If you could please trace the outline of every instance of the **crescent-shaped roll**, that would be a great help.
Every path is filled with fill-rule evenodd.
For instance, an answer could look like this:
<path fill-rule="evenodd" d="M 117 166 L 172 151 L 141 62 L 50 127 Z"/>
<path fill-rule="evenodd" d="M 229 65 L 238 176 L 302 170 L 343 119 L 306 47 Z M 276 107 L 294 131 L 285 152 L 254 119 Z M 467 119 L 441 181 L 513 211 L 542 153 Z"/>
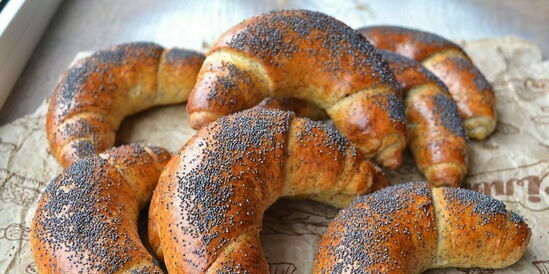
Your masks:
<path fill-rule="evenodd" d="M 296 118 L 292 112 L 272 110 L 261 108 L 254 108 L 223 117 L 209 124 L 190 139 L 168 164 L 162 173 L 151 204 L 150 219 L 157 234 L 150 239 L 160 239 L 161 249 L 153 243 L 154 252 L 161 251 L 169 273 L 268 273 L 268 265 L 261 248 L 260 233 L 264 211 L 280 197 L 309 198 L 340 207 L 348 204 L 359 195 L 387 183 L 380 170 L 376 167 L 353 145 L 333 128 L 305 118 Z"/>
<path fill-rule="evenodd" d="M 392 52 L 382 50 L 382 56 L 387 61 L 397 80 L 401 85 L 405 102 L 408 146 L 414 157 L 416 165 L 421 172 L 432 186 L 439 186 L 443 185 L 459 187 L 467 172 L 468 162 L 468 140 L 456 104 L 448 92 L 446 86 L 434 75 L 418 62 Z"/>
<path fill-rule="evenodd" d="M 420 273 L 430 268 L 461 267 L 503 268 L 517 262 L 526 250 L 531 233 L 527 225 L 519 215 L 507 210 L 503 203 L 491 197 L 466 189 L 446 187 L 431 188 L 425 183 L 410 183 L 402 185 L 392 186 L 359 198 L 350 206 L 340 211 L 328 227 L 320 242 L 314 264 L 313 274 L 358 273 L 390 273 L 397 274 Z"/>
<path fill-rule="evenodd" d="M 76 63 L 61 78 L 50 99 L 46 122 L 46 132 L 52 154 L 63 167 L 67 167 L 77 160 L 101 152 L 114 145 L 116 132 L 125 117 L 154 106 L 179 103 L 186 101 L 195 82 L 196 76 L 204 59 L 203 54 L 180 49 L 166 50 L 153 43 L 138 42 L 119 45 L 106 50 L 98 51 Z"/>
<path fill-rule="evenodd" d="M 435 34 L 407 28 L 390 26 L 372 26 L 359 29 L 359 32 L 378 48 L 395 52 L 420 62 L 445 83 L 457 104 L 469 137 L 481 140 L 486 138 L 495 130 L 497 121 L 495 106 L 495 96 L 491 85 L 473 63 L 469 56 L 456 44 Z"/>
<path fill-rule="evenodd" d="M 369 157 L 374 158 L 385 167 L 396 168 L 401 164 L 401 154 L 405 147 L 404 106 L 398 87 L 392 74 L 376 49 L 359 33 L 336 19 L 318 12 L 303 10 L 289 10 L 272 12 L 250 18 L 228 30 L 213 44 L 197 77 L 197 82 L 189 98 L 187 109 L 191 126 L 196 129 L 200 128 L 222 116 L 255 106 L 265 97 L 292 97 L 308 101 L 326 110 L 340 132 L 356 145 Z"/>
<path fill-rule="evenodd" d="M 148 204 L 161 171 L 170 158 L 170 154 L 166 150 L 155 147 L 143 147 L 136 145 L 128 145 L 110 149 L 99 155 L 92 155 L 76 162 L 66 169 L 47 186 L 40 199 L 31 224 L 30 241 L 37 269 L 42 273 L 163 273 L 161 269 L 154 264 L 152 256 L 143 245 L 138 234 L 138 218 L 140 210 Z"/>
<path fill-rule="evenodd" d="M 407 136 L 407 144 L 413 155 L 417 167 L 431 185 L 436 186 L 445 185 L 459 187 L 467 172 L 468 162 L 468 154 L 467 137 L 458 110 L 445 85 L 433 74 L 418 62 L 392 52 L 381 50 L 380 52 L 394 74 L 402 89 L 405 105 Z M 297 115 L 317 119 L 325 118 L 321 109 L 305 101 L 293 98 L 283 97 L 265 99 L 258 106 L 266 108 L 284 109 L 294 111 Z"/>

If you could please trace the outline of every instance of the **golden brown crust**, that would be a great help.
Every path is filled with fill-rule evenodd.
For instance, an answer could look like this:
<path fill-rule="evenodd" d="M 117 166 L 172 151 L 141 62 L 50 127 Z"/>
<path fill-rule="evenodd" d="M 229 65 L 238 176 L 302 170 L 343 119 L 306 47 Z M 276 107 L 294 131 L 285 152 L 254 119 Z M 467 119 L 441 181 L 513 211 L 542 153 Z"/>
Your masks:
<path fill-rule="evenodd" d="M 258 107 L 221 118 L 205 127 L 190 139 L 167 166 L 161 176 L 153 198 L 151 221 L 157 226 L 164 256 L 168 271 L 191 273 L 216 273 L 219 269 L 223 273 L 235 273 L 229 270 L 238 269 L 252 273 L 268 273 L 268 267 L 259 242 L 263 211 L 281 196 L 315 197 L 319 200 L 343 206 L 342 201 L 330 200 L 330 194 L 348 198 L 370 191 L 374 177 L 383 178 L 380 172 L 352 145 L 334 129 L 320 123 L 301 118 L 294 118 L 294 113 L 266 109 Z M 319 149 L 325 151 L 321 161 L 312 162 Z M 299 158 L 309 163 L 301 166 Z"/>
<path fill-rule="evenodd" d="M 437 35 L 417 30 L 400 27 L 388 26 L 373 26 L 359 29 L 359 32 L 378 48 L 395 52 L 420 62 L 431 71 L 445 83 L 457 104 L 460 114 L 463 118 L 469 137 L 482 140 L 488 136 L 495 130 L 496 122 L 495 97 L 491 86 L 482 74 L 463 50 L 457 45 Z"/>
<path fill-rule="evenodd" d="M 464 189 L 443 187 L 430 189 L 426 183 L 409 183 L 402 185 L 393 186 L 360 198 L 349 207 L 340 211 L 321 239 L 315 260 L 313 273 L 420 273 L 430 268 L 447 267 L 468 267 L 501 268 L 516 263 L 524 253 L 530 237 L 530 231 L 522 218 L 514 213 L 507 211 L 503 203 L 488 196 Z"/>
<path fill-rule="evenodd" d="M 388 167 L 394 168 L 401 164 L 401 153 L 405 145 L 404 113 L 402 99 L 394 78 L 378 53 L 359 33 L 333 18 L 317 12 L 301 10 L 273 12 L 250 18 L 230 29 L 214 43 L 197 78 L 197 83 L 190 96 L 187 108 L 192 127 L 199 128 L 222 116 L 254 106 L 266 97 L 293 97 L 308 101 L 326 110 L 339 130 L 352 142 L 358 144 L 362 151 L 371 157 L 377 156 L 379 162 Z"/>
<path fill-rule="evenodd" d="M 430 57 L 439 52 L 448 51 L 455 51 L 465 55 L 465 52 L 456 44 L 438 35 L 409 28 L 393 26 L 371 26 L 360 28 L 357 30 L 368 39 L 375 46 L 380 49 L 386 50 L 400 54 L 409 58 L 420 62 Z"/>
<path fill-rule="evenodd" d="M 160 60 L 158 72 L 158 89 L 157 100 L 164 104 L 172 104 L 175 102 L 183 102 L 187 100 L 192 89 L 196 82 L 196 77 L 204 61 L 205 57 L 203 54 L 193 51 L 177 48 L 164 50 Z"/>
<path fill-rule="evenodd" d="M 509 266 L 521 258 L 527 247 L 531 233 L 525 221 L 517 214 L 507 210 L 503 203 L 490 197 L 473 191 L 449 188 L 433 189 L 433 202 L 438 215 L 437 223 L 439 239 L 438 253 L 433 263 L 437 267 L 468 267 L 501 268 Z"/>
<path fill-rule="evenodd" d="M 150 202 L 148 213 L 149 219 L 148 217 L 147 230 L 147 239 L 151 249 L 152 254 L 160 261 L 163 262 L 164 260 L 164 256 L 161 244 L 159 235 L 160 233 L 158 229 L 158 225 L 156 221 L 157 217 L 157 211 L 159 204 L 160 195 L 153 195 Z M 156 216 L 153 219 L 152 216 Z"/>
<path fill-rule="evenodd" d="M 436 186 L 445 185 L 459 187 L 467 172 L 468 158 L 467 136 L 457 108 L 446 87 L 438 78 L 419 63 L 398 54 L 382 50 L 382 55 L 388 63 L 397 80 L 401 84 L 405 99 L 407 127 L 408 146 L 414 157 L 417 167 L 431 185 Z"/>
<path fill-rule="evenodd" d="M 171 156 L 166 150 L 159 148 L 143 148 L 135 144 L 111 149 L 100 155 L 93 155 L 85 159 L 78 161 L 66 169 L 49 184 L 39 201 L 31 226 L 31 245 L 36 265 L 40 273 L 115 273 L 119 271 L 142 271 L 137 273 L 162 273 L 161 269 L 154 265 L 151 256 L 142 244 L 137 231 L 137 220 L 140 210 L 148 203 L 161 170 Z"/>
<path fill-rule="evenodd" d="M 405 99 L 408 146 L 413 154 L 418 168 L 430 183 L 435 186 L 445 185 L 450 186 L 459 186 L 467 172 L 468 156 L 467 137 L 456 106 L 449 94 L 445 85 L 434 75 L 418 62 L 392 52 L 381 50 L 381 54 L 388 64 L 400 85 Z M 310 103 L 298 99 L 281 97 L 264 99 L 258 106 L 270 108 L 291 110 L 300 116 L 311 117 L 308 115 L 314 115 L 316 119 L 322 114 L 319 108 Z M 373 111 L 372 116 L 377 115 Z"/>
<path fill-rule="evenodd" d="M 285 162 L 285 181 L 282 196 L 291 197 L 308 198 L 338 207 L 343 207 L 357 198 L 360 193 L 370 192 L 374 185 L 383 184 L 383 176 L 374 182 L 375 177 L 383 172 L 367 159 L 364 154 L 359 152 L 356 146 L 350 144 L 347 139 L 338 132 L 333 127 L 329 127 L 320 122 L 316 122 L 303 118 L 294 118 L 288 133 L 286 152 L 288 156 Z"/>
<path fill-rule="evenodd" d="M 154 43 L 132 43 L 119 45 L 107 50 L 99 51 L 88 57 L 81 60 L 64 74 L 50 99 L 46 122 L 46 130 L 51 152 L 63 167 L 67 167 L 76 160 L 94 154 L 100 153 L 114 144 L 116 131 L 124 118 L 129 115 L 156 105 L 180 103 L 186 100 L 193 84 L 198 70 L 204 57 L 198 53 L 181 50 L 165 50 Z"/>

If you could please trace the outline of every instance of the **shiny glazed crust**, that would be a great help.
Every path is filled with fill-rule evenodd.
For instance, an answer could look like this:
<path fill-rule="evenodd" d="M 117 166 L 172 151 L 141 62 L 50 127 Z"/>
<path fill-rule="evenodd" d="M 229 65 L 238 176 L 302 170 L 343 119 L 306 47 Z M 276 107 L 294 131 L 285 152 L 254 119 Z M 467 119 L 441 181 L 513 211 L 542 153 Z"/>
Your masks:
<path fill-rule="evenodd" d="M 435 34 L 407 28 L 390 26 L 373 26 L 359 29 L 359 32 L 378 48 L 395 52 L 420 62 L 445 83 L 457 105 L 464 122 L 465 127 L 470 138 L 483 140 L 495 130 L 497 120 L 494 93 L 490 84 L 463 50 L 457 45 Z"/>
<path fill-rule="evenodd" d="M 166 50 L 154 43 L 130 43 L 116 46 L 110 49 L 99 51 L 88 57 L 81 60 L 63 75 L 50 99 L 46 123 L 46 130 L 51 152 L 63 168 L 77 160 L 101 152 L 114 145 L 116 132 L 123 119 L 127 116 L 154 106 L 179 103 L 186 101 L 195 82 L 197 73 L 204 59 L 204 55 L 191 51 L 176 49 Z"/>
<path fill-rule="evenodd" d="M 517 262 L 525 252 L 531 233 L 527 225 L 522 218 L 513 212 L 507 211 L 503 203 L 490 197 L 467 189 L 442 187 L 430 189 L 426 183 L 410 183 L 402 185 L 394 186 L 361 197 L 350 206 L 340 211 L 321 239 L 313 270 L 314 274 L 335 273 L 420 273 L 430 268 L 461 267 L 503 268 Z"/>
<path fill-rule="evenodd" d="M 468 162 L 468 150 L 466 133 L 456 105 L 452 99 L 446 87 L 438 78 L 419 63 L 406 57 L 387 51 L 382 50 L 382 56 L 387 61 L 397 80 L 401 85 L 405 102 L 406 111 L 408 148 L 412 151 L 417 167 L 431 185 L 436 186 L 442 185 L 459 187 L 467 172 Z"/>
<path fill-rule="evenodd" d="M 370 191 L 375 187 L 387 186 L 387 182 L 381 172 L 353 145 L 334 129 L 323 124 L 302 118 L 295 118 L 292 112 L 270 110 L 262 108 L 254 108 L 221 118 L 209 124 L 190 139 L 166 167 L 154 192 L 150 215 L 152 230 L 160 234 L 149 238 L 159 239 L 160 243 L 152 243 L 154 250 L 162 252 L 169 273 L 268 273 L 268 266 L 261 248 L 259 236 L 264 211 L 280 197 L 309 198 L 341 207 L 349 203 L 359 195 Z"/>
<path fill-rule="evenodd" d="M 134 144 L 110 149 L 99 155 L 94 155 L 76 162 L 66 169 L 49 184 L 40 199 L 31 226 L 30 239 L 32 250 L 38 271 L 44 273 L 163 273 L 154 263 L 151 256 L 141 242 L 138 234 L 137 221 L 139 212 L 149 201 L 163 166 L 168 162 L 170 155 L 166 150 L 154 147 L 141 147 Z"/>
<path fill-rule="evenodd" d="M 339 130 L 369 157 L 374 157 L 385 166 L 396 169 L 401 163 L 401 154 L 405 146 L 404 108 L 401 96 L 394 78 L 383 59 L 370 43 L 356 31 L 333 18 L 317 12 L 301 10 L 273 12 L 250 18 L 235 26 L 222 35 L 211 48 L 197 78 L 197 83 L 190 95 L 187 109 L 192 127 L 198 129 L 222 116 L 255 106 L 265 97 L 292 97 L 308 101 L 324 109 L 332 119 Z"/>
<path fill-rule="evenodd" d="M 459 187 L 467 172 L 468 162 L 468 154 L 467 137 L 455 103 L 448 92 L 446 86 L 433 74 L 418 62 L 392 52 L 381 50 L 381 54 L 388 64 L 401 87 L 405 103 L 407 126 L 407 144 L 413 155 L 418 169 L 433 186 L 445 185 Z M 266 108 L 293 110 L 297 115 L 317 119 L 325 118 L 321 109 L 305 101 L 293 98 L 280 97 L 264 99 L 258 106 Z"/>

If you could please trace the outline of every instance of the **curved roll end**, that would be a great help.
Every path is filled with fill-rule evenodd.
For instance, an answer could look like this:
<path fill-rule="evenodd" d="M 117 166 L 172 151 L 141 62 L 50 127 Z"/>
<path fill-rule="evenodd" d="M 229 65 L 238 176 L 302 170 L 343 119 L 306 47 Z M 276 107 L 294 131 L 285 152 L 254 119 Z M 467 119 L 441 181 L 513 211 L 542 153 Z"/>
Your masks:
<path fill-rule="evenodd" d="M 157 146 L 145 146 L 144 148 L 145 150 L 153 160 L 153 162 L 155 166 L 157 171 L 161 172 L 162 171 L 164 167 L 171 158 L 171 154 L 167 149 Z"/>
<path fill-rule="evenodd" d="M 147 202 L 150 192 L 156 183 L 165 150 L 150 148 L 144 149 L 134 145 L 111 149 L 101 156 L 95 155 L 79 160 L 66 169 L 48 185 L 40 199 L 31 224 L 30 241 L 35 262 L 40 273 L 118 273 L 123 272 L 162 273 L 160 268 L 154 264 L 151 256 L 141 242 L 137 229 L 137 222 L 139 211 Z M 150 156 L 145 150 L 153 150 Z M 149 194 L 143 191 L 149 189 Z"/>
<path fill-rule="evenodd" d="M 452 52 L 444 53 L 444 52 L 431 57 L 422 63 L 446 84 L 456 103 L 464 122 L 463 122 L 469 137 L 474 139 L 483 140 L 495 130 L 497 117 L 495 106 L 495 95 L 492 87 L 480 70 L 476 67 L 468 56 Z"/>
<path fill-rule="evenodd" d="M 473 139 L 479 140 L 483 140 L 487 138 L 491 133 L 495 131 L 497 123 L 493 117 L 485 116 L 481 116 L 477 117 L 474 117 L 466 119 L 463 122 L 468 136 Z M 494 112 L 493 112 L 495 117 L 495 110 Z"/>
<path fill-rule="evenodd" d="M 431 186 L 438 187 L 444 186 L 455 187 L 461 187 L 461 183 L 467 171 L 467 167 L 462 164 L 464 163 L 442 163 L 429 166 L 425 168 L 422 172 Z"/>
<path fill-rule="evenodd" d="M 388 178 L 385 175 L 382 169 L 376 166 L 374 166 L 374 177 L 373 179 L 374 183 L 370 192 L 374 192 L 385 188 L 389 186 L 390 186 Z"/>
<path fill-rule="evenodd" d="M 265 258 L 264 252 L 261 247 L 261 243 L 258 229 L 241 235 L 237 238 L 222 252 L 218 258 L 208 269 L 205 273 L 255 273 L 259 274 L 264 273 L 269 273 L 269 266 Z"/>
<path fill-rule="evenodd" d="M 509 252 L 506 263 L 505 261 L 498 267 L 503 268 L 511 265 L 519 261 L 525 253 L 531 238 L 531 231 L 527 224 L 522 217 L 514 212 L 510 211 L 507 216 L 508 222 L 508 226 L 507 227 L 509 231 L 507 235 L 505 243 L 501 248 Z"/>
<path fill-rule="evenodd" d="M 380 149 L 375 158 L 377 162 L 384 166 L 393 170 L 399 168 L 402 164 L 402 157 L 403 151 L 406 146 L 405 136 L 396 133 L 383 137 L 381 144 Z"/>
<path fill-rule="evenodd" d="M 422 63 L 428 69 L 436 75 L 447 87 L 458 107 L 460 114 L 464 121 L 465 127 L 470 138 L 483 140 L 494 131 L 497 117 L 495 109 L 495 102 L 493 89 L 482 73 L 462 49 L 456 44 L 442 37 L 435 34 L 413 29 L 391 26 L 373 26 L 359 29 L 359 32 L 378 48 L 395 52 Z"/>
<path fill-rule="evenodd" d="M 173 48 L 174 49 L 165 50 L 160 59 L 158 71 L 158 88 L 159 92 L 156 99 L 159 104 L 170 104 L 182 102 L 187 100 L 192 89 L 196 82 L 196 77 L 204 61 L 205 57 L 203 54 L 185 49 Z"/>
<path fill-rule="evenodd" d="M 261 66 L 250 59 L 238 55 L 228 50 L 221 50 L 211 53 L 207 56 L 197 77 L 196 83 L 191 91 L 186 108 L 188 114 L 191 127 L 195 129 L 200 129 L 209 123 L 220 117 L 239 111 L 250 108 L 258 104 L 262 99 L 268 95 L 269 83 Z"/>
<path fill-rule="evenodd" d="M 429 188 L 427 183 L 409 183 L 390 187 L 372 194 L 360 197 L 351 206 L 340 211 L 328 228 L 319 244 L 318 252 L 315 258 L 313 273 L 409 273 L 420 273 L 430 268 L 453 267 L 462 267 L 503 268 L 515 263 L 524 255 L 530 236 L 530 231 L 527 225 L 519 215 L 507 210 L 502 202 L 485 195 L 470 190 L 450 187 Z"/>
<path fill-rule="evenodd" d="M 189 112 L 188 108 L 187 106 L 187 110 L 189 117 L 189 126 L 194 129 L 198 130 L 204 127 L 208 124 L 214 121 L 223 116 L 224 115 L 217 114 L 207 111 L 201 111 Z"/>
<path fill-rule="evenodd" d="M 437 214 L 437 227 L 439 238 L 438 253 L 433 262 L 434 267 L 468 267 L 501 268 L 514 264 L 521 258 L 526 250 L 531 233 L 523 218 L 513 212 L 507 210 L 505 204 L 489 196 L 465 189 L 455 188 L 433 188 L 433 202 Z"/>
<path fill-rule="evenodd" d="M 398 92 L 384 88 L 373 88 L 375 89 L 361 91 L 354 94 L 343 99 L 327 110 L 337 129 L 362 151 L 367 157 L 376 159 L 376 161 L 386 167 L 394 169 L 399 167 L 402 162 L 402 153 L 406 146 L 406 134 L 404 104 L 400 95 Z"/>

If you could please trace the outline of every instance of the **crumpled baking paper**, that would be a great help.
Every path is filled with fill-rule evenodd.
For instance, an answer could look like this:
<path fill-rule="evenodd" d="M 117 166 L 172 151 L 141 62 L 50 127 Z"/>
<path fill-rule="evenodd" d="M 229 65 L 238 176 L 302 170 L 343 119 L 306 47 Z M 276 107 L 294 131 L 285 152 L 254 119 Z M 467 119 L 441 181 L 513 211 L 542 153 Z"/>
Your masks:
<path fill-rule="evenodd" d="M 470 171 L 465 180 L 466 186 L 501 200 L 511 209 L 524 216 L 533 233 L 527 252 L 517 264 L 502 270 L 480 269 L 440 269 L 426 271 L 431 273 L 549 273 L 549 61 L 543 61 L 538 47 L 528 41 L 511 37 L 460 42 L 492 84 L 496 93 L 499 120 L 496 133 L 486 140 L 471 142 Z M 44 102 L 35 112 L 0 128 L 0 273 L 38 273 L 32 258 L 29 243 L 29 227 L 39 195 L 48 183 L 61 169 L 49 152 L 45 132 L 45 116 L 48 102 Z M 290 200 L 275 204 L 265 213 L 262 240 L 272 274 L 287 274 L 310 273 L 316 246 L 327 225 L 337 212 L 334 208 L 314 202 Z M 152 109 L 126 119 L 118 135 L 118 143 L 134 142 L 164 146 L 174 152 L 196 131 L 189 128 L 183 105 Z M 393 184 L 422 179 L 408 154 L 403 168 L 388 174 Z"/>

